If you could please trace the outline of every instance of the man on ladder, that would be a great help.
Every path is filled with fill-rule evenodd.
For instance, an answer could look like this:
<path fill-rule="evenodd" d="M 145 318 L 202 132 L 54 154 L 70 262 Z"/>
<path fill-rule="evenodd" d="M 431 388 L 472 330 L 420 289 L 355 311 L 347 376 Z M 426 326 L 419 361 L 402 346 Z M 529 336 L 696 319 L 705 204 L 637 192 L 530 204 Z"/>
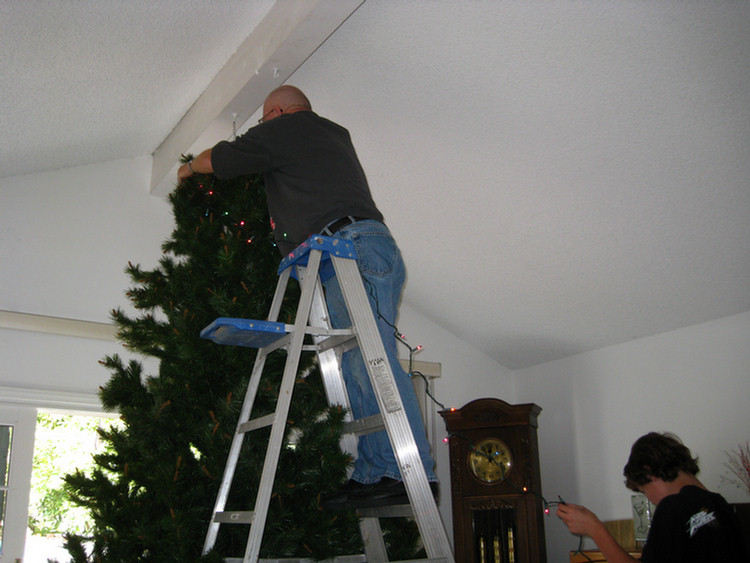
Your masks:
<path fill-rule="evenodd" d="M 434 465 L 412 382 L 398 362 L 394 327 L 405 277 L 405 268 L 398 248 L 372 198 L 366 178 L 346 128 L 315 114 L 306 96 L 296 87 L 285 85 L 274 90 L 265 100 L 259 125 L 233 141 L 222 141 L 179 168 L 177 179 L 181 180 L 195 173 L 212 173 L 224 179 L 255 173 L 263 173 L 274 237 L 282 255 L 286 255 L 313 234 L 322 234 L 352 241 L 356 249 L 358 266 L 375 315 L 386 352 L 431 489 L 437 490 Z M 385 430 L 359 437 L 356 460 L 351 478 L 339 491 L 320 500 L 324 508 L 370 507 L 408 502 L 398 465 Z M 342 370 L 354 417 L 360 419 L 380 412 L 360 351 L 356 349 L 345 353 L 342 360 Z M 335 275 L 323 284 L 333 328 L 346 328 L 351 322 Z"/>

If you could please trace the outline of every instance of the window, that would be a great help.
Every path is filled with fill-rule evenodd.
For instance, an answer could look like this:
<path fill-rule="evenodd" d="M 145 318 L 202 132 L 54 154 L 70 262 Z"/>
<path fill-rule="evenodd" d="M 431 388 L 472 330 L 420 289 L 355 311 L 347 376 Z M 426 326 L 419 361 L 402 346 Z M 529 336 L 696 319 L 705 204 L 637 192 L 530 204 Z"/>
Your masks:
<path fill-rule="evenodd" d="M 5 515 L 5 509 L 7 502 L 8 490 L 11 447 L 12 435 L 13 426 L 3 425 L 0 428 L 0 555 L 2 555 Z"/>
<path fill-rule="evenodd" d="M 0 406 L 0 460 L 2 477 L 0 478 L 2 505 L 2 520 L 0 552 L 0 563 L 13 563 L 23 558 L 24 547 L 28 516 L 29 486 L 32 467 L 34 435 L 36 408 Z"/>
<path fill-rule="evenodd" d="M 97 428 L 121 424 L 119 419 L 88 414 L 39 410 L 37 417 L 34 445 L 34 461 L 31 482 L 29 509 L 29 524 L 24 555 L 24 563 L 45 563 L 50 559 L 67 562 L 71 556 L 64 547 L 64 532 L 70 532 L 87 536 L 93 522 L 88 510 L 71 501 L 64 487 L 64 477 L 79 469 L 88 474 L 94 465 L 93 454 L 101 452 L 106 447 L 97 433 Z"/>

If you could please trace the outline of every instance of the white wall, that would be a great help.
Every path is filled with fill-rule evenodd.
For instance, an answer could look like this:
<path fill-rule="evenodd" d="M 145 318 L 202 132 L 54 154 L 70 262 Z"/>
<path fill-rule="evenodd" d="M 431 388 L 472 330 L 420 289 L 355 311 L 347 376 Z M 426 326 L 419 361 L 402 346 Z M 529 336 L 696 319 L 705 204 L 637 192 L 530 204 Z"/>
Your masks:
<path fill-rule="evenodd" d="M 161 254 L 160 245 L 173 228 L 170 206 L 166 201 L 149 195 L 150 158 L 117 161 L 32 175 L 0 179 L 0 310 L 93 321 L 108 322 L 110 310 L 118 306 L 132 310 L 124 293 L 131 283 L 123 271 L 129 261 L 153 268 Z M 18 399 L 14 390 L 52 391 L 55 396 L 63 397 L 68 393 L 93 396 L 106 380 L 108 372 L 97 363 L 105 354 L 124 351 L 120 346 L 110 342 L 6 329 L 0 329 L 0 392 Z"/>
<path fill-rule="evenodd" d="M 622 470 L 634 440 L 650 430 L 675 432 L 699 459 L 701 470 L 699 477 L 707 487 L 721 493 L 731 502 L 750 502 L 750 495 L 727 482 L 730 475 L 723 465 L 726 452 L 750 440 L 750 312 L 514 372 L 516 402 L 533 401 L 543 407 L 539 428 L 543 491 L 548 500 L 554 500 L 559 493 L 566 501 L 587 505 L 604 520 L 631 518 L 630 491 L 623 486 Z M 577 540 L 552 516 L 546 522 L 549 561 L 563 561 L 562 553 L 577 547 Z"/>
<path fill-rule="evenodd" d="M 107 321 L 111 308 L 127 302 L 123 293 L 130 283 L 123 271 L 128 261 L 153 266 L 160 255 L 160 243 L 170 234 L 173 224 L 170 208 L 166 201 L 149 195 L 150 158 L 123 160 L 38 174 L 0 179 L 0 309 L 95 321 Z"/>
<path fill-rule="evenodd" d="M 415 347 L 421 345 L 423 350 L 415 355 L 414 360 L 441 363 L 441 377 L 434 382 L 434 396 L 445 408 L 460 407 L 473 400 L 482 397 L 496 397 L 513 404 L 512 372 L 407 306 L 402 304 L 398 321 L 399 331 L 405 335 L 410 346 Z M 439 508 L 448 534 L 452 539 L 452 528 L 449 454 L 448 446 L 439 439 L 433 455 L 436 462 L 436 469 L 441 489 Z M 442 418 L 437 416 L 437 438 L 445 437 L 445 427 Z M 403 356 L 408 358 L 408 350 Z M 410 291 L 407 283 L 406 292 Z"/>
<path fill-rule="evenodd" d="M 512 372 L 464 341 L 460 340 L 449 332 L 406 305 L 401 305 L 397 328 L 405 335 L 411 346 L 422 345 L 423 349 L 414 356 L 415 360 L 441 363 L 442 375 L 437 384 L 438 399 L 448 408 L 462 406 L 470 401 L 480 397 L 496 397 L 513 403 L 513 387 Z M 403 297 L 408 298 L 408 292 Z"/>

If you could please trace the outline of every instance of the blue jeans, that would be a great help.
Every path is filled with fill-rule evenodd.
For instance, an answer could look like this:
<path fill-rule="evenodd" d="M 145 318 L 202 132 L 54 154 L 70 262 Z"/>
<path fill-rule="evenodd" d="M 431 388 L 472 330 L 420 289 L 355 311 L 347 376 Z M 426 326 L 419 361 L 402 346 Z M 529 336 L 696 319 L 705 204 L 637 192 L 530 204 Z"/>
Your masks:
<path fill-rule="evenodd" d="M 353 241 L 357 254 L 357 264 L 363 279 L 397 386 L 429 481 L 436 481 L 434 465 L 415 392 L 410 377 L 399 364 L 396 346 L 395 329 L 387 323 L 395 324 L 402 290 L 405 279 L 405 267 L 399 250 L 388 228 L 377 220 L 358 221 L 335 232 L 335 237 Z M 366 484 L 374 483 L 385 477 L 401 480 L 400 472 L 386 432 L 381 431 L 360 436 L 358 443 L 358 455 L 351 479 Z M 342 370 L 351 406 L 353 416 L 357 419 L 380 413 L 369 376 L 359 349 L 355 348 L 345 353 L 342 359 Z M 351 324 L 338 281 L 335 276 L 323 283 L 333 328 L 346 328 Z M 378 317 L 378 311 L 385 319 Z"/>

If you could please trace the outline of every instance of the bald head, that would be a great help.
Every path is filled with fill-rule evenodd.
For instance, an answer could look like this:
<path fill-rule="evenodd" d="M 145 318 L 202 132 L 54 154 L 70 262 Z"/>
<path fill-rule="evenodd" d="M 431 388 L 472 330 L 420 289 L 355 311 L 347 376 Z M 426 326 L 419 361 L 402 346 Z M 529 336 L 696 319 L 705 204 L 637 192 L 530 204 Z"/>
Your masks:
<path fill-rule="evenodd" d="M 263 110 L 264 115 L 263 120 L 267 121 L 285 113 L 294 113 L 298 111 L 311 111 L 312 109 L 309 100 L 301 90 L 291 85 L 283 85 L 272 91 L 267 97 L 264 103 Z"/>

